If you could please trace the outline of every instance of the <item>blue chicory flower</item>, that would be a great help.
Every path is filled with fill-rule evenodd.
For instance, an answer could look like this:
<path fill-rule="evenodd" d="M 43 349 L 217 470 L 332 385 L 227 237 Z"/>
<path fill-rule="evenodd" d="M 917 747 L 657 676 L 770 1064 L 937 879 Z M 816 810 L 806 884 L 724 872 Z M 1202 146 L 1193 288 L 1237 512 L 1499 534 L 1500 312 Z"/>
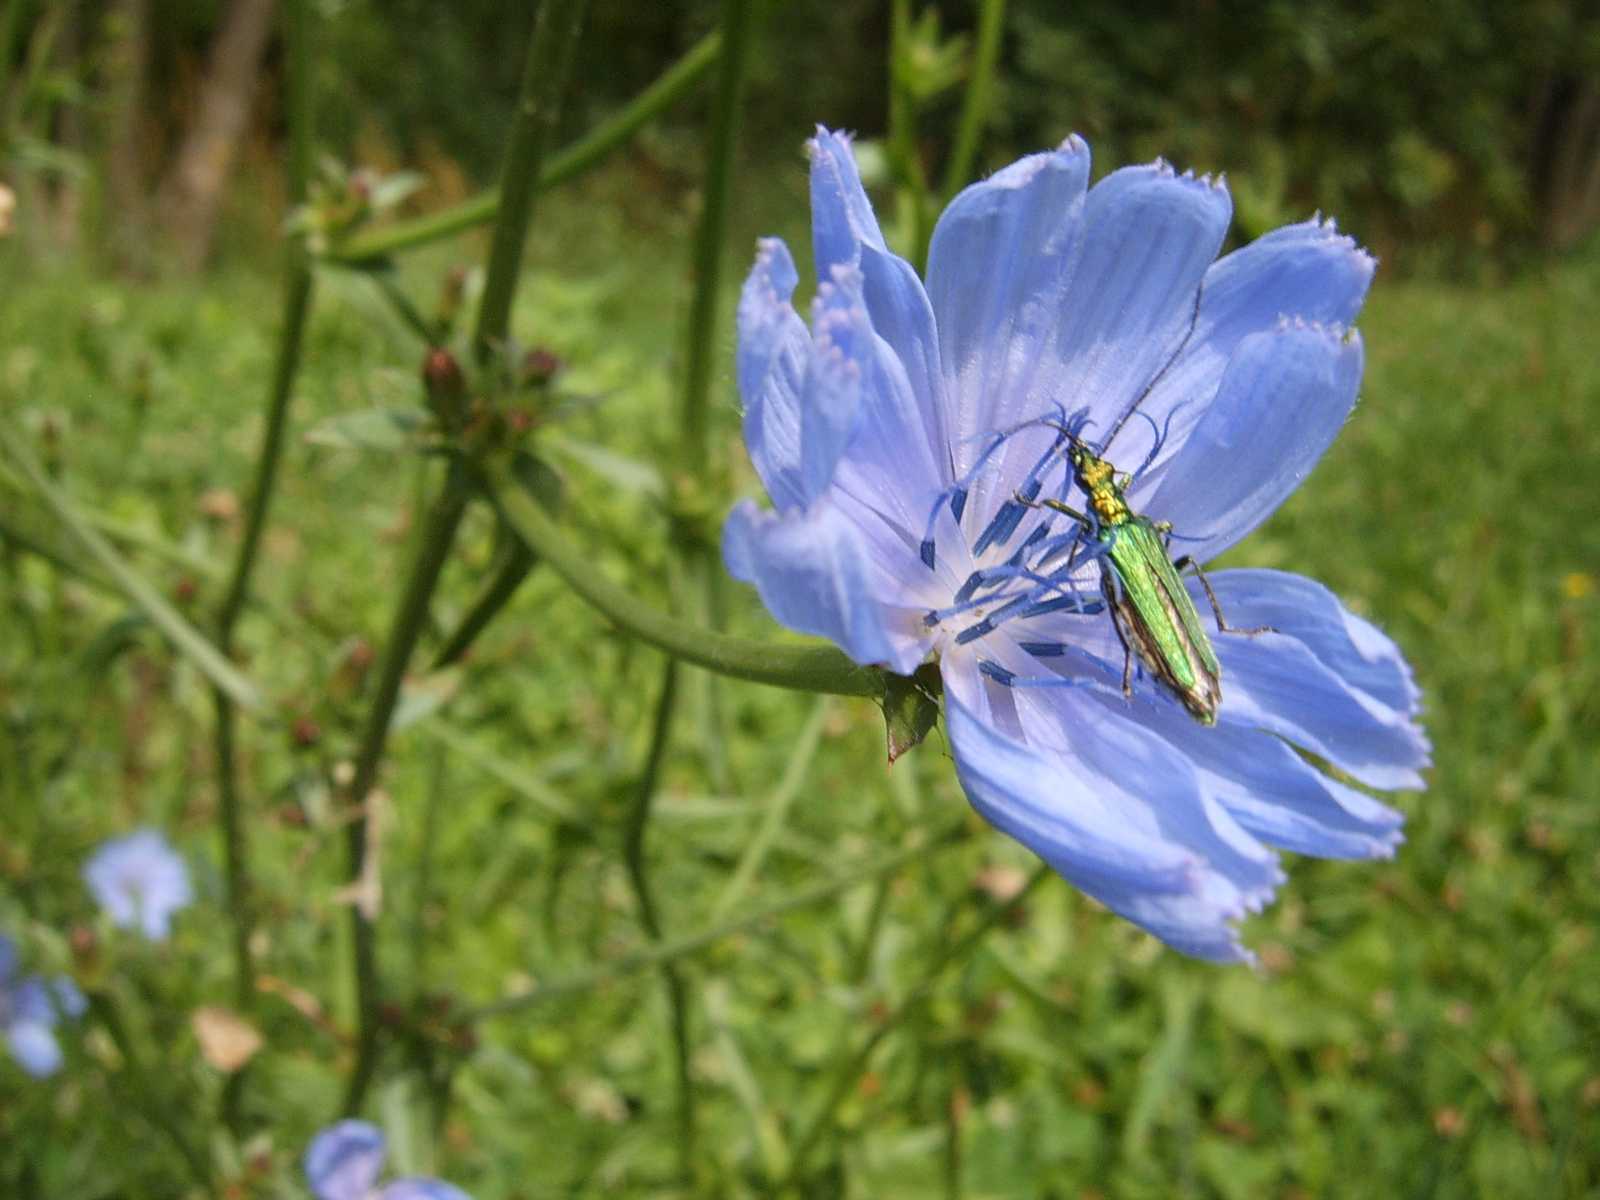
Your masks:
<path fill-rule="evenodd" d="M 77 1018 L 85 1011 L 86 1000 L 71 979 L 64 976 L 49 980 L 37 975 L 19 975 L 16 946 L 9 937 L 0 934 L 0 1027 L 13 1057 L 24 1070 L 35 1077 L 44 1077 L 54 1074 L 62 1066 L 63 1056 L 53 1029 L 60 1017 Z"/>
<path fill-rule="evenodd" d="M 303 1163 L 309 1185 L 316 1200 L 471 1200 L 467 1194 L 450 1184 L 433 1179 L 413 1177 L 393 1181 L 379 1189 L 377 1183 L 386 1155 L 386 1145 L 383 1133 L 372 1124 L 358 1120 L 343 1120 L 319 1132 L 308 1146 Z"/>
<path fill-rule="evenodd" d="M 908 674 L 932 654 L 941 665 L 948 736 L 959 779 L 975 808 L 1081 889 L 1181 951 L 1216 961 L 1248 960 L 1234 922 L 1268 903 L 1284 876 L 1272 847 L 1331 858 L 1389 858 L 1401 840 L 1401 814 L 1312 767 L 1290 747 L 1303 747 L 1372 789 L 1421 788 L 1430 747 L 1416 720 L 1420 695 L 1395 644 L 1312 580 L 1276 570 L 1226 570 L 1209 576 L 1231 626 L 1273 626 L 1258 637 L 1213 635 L 1224 694 L 1214 727 L 1201 726 L 1145 677 L 1123 698 L 1124 648 L 1099 596 L 1100 562 L 1064 549 L 1083 538 L 1070 518 L 1016 503 L 1019 492 L 1084 506 L 1063 456 L 1059 422 L 1068 421 L 1124 472 L 1133 510 L 1172 524 L 1179 549 L 1202 564 L 1238 541 L 1272 512 L 1312 468 L 1352 410 L 1363 367 L 1362 343 L 1353 329 L 1375 262 L 1328 221 L 1289 225 L 1217 260 L 1232 213 L 1226 186 L 1157 164 L 1119 169 L 1089 189 L 1089 148 L 1076 136 L 964 190 L 943 213 L 932 236 L 926 282 L 886 246 L 845 137 L 820 128 L 809 148 L 817 288 L 809 330 L 790 304 L 798 273 L 782 241 L 763 240 L 739 301 L 737 370 L 747 447 L 775 507 L 738 504 L 724 527 L 724 560 L 784 625 L 834 640 L 854 661 Z M 1211 612 L 1196 580 L 1188 581 L 1200 613 Z"/>
<path fill-rule="evenodd" d="M 139 928 L 148 939 L 160 941 L 169 937 L 172 915 L 192 902 L 192 892 L 186 864 L 161 833 L 148 828 L 102 843 L 84 867 L 84 877 L 94 897 L 115 925 L 122 928 Z"/>

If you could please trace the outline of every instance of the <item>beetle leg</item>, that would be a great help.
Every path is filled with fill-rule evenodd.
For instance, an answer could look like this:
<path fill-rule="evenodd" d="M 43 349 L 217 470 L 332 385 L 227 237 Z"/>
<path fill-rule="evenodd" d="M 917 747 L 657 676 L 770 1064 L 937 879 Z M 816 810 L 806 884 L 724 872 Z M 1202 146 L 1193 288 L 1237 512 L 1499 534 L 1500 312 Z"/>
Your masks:
<path fill-rule="evenodd" d="M 1278 632 L 1277 628 L 1267 625 L 1245 628 L 1230 626 L 1224 618 L 1218 601 L 1211 584 L 1198 564 L 1187 555 L 1173 562 L 1174 569 L 1180 573 L 1192 567 L 1194 573 L 1201 583 L 1214 614 L 1219 632 L 1224 633 L 1251 636 L 1269 632 Z"/>
<path fill-rule="evenodd" d="M 1133 652 L 1131 644 L 1122 626 L 1122 620 L 1115 592 L 1115 586 L 1112 572 L 1104 569 L 1101 576 L 1101 588 L 1114 628 L 1125 654 L 1122 688 L 1125 699 L 1132 700 L 1132 676 Z"/>

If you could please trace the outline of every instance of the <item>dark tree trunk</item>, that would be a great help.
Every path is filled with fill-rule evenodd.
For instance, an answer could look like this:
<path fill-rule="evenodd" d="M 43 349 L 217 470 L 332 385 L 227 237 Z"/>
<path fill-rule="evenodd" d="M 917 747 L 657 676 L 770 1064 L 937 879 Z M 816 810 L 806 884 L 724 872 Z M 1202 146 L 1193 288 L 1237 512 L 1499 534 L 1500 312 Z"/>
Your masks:
<path fill-rule="evenodd" d="M 1548 248 L 1555 250 L 1569 249 L 1600 223 L 1600 82 L 1592 77 L 1565 76 L 1549 79 L 1541 90 L 1541 102 L 1535 129 L 1532 162 L 1534 190 L 1539 210 L 1540 236 Z"/>
<path fill-rule="evenodd" d="M 195 116 L 159 193 L 161 218 L 181 268 L 192 271 L 200 268 L 208 257 L 226 182 L 250 118 L 262 58 L 271 31 L 274 0 L 231 0 L 212 46 Z"/>

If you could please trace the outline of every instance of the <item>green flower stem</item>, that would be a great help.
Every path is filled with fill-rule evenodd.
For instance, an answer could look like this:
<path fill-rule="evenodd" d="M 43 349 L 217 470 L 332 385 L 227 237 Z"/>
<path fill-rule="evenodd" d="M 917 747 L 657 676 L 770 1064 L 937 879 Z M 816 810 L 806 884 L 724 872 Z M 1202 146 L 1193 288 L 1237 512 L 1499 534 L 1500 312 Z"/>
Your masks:
<path fill-rule="evenodd" d="M 503 159 L 499 187 L 500 201 L 474 337 L 474 350 L 480 362 L 505 343 L 509 332 L 511 308 L 546 148 L 556 126 L 587 0 L 543 0 L 539 7 L 526 58 L 517 109 Z"/>
<path fill-rule="evenodd" d="M 980 0 L 977 39 L 955 140 L 947 165 L 943 189 L 945 200 L 951 198 L 969 181 L 979 141 L 989 109 L 992 87 L 1004 23 L 1006 0 Z"/>
<path fill-rule="evenodd" d="M 916 102 L 905 85 L 903 65 L 909 56 L 912 27 L 910 0 L 892 0 L 890 17 L 891 27 L 888 80 L 889 84 L 887 149 L 891 165 L 898 180 L 909 221 L 909 259 L 919 275 L 924 275 L 932 224 L 929 209 L 929 187 L 916 142 Z"/>
<path fill-rule="evenodd" d="M 453 460 L 446 480 L 424 521 L 417 551 L 386 640 L 371 705 L 361 735 L 348 797 L 355 813 L 348 827 L 347 854 L 350 879 L 360 880 L 366 867 L 370 817 L 368 805 L 379 771 L 406 667 L 426 624 L 430 601 L 471 495 L 465 467 Z M 358 1110 L 372 1079 L 378 1046 L 380 989 L 375 926 L 357 903 L 351 906 L 353 938 L 353 968 L 358 1010 L 356 1057 L 341 1111 L 348 1115 Z"/>
<path fill-rule="evenodd" d="M 441 741 L 435 744 L 424 810 L 419 852 L 412 888 L 412 907 L 410 924 L 411 946 L 412 1001 L 414 1008 L 420 1009 L 429 978 L 428 965 L 428 911 L 433 892 L 435 853 L 440 816 L 445 801 L 449 756 L 449 747 Z"/>
<path fill-rule="evenodd" d="M 783 899 L 692 933 L 650 945 L 575 973 L 537 985 L 529 990 L 468 1010 L 464 1019 L 478 1021 L 504 1016 L 553 1000 L 595 990 L 637 973 L 699 952 L 726 938 L 749 931 L 791 912 L 824 903 L 858 886 L 897 873 L 911 863 L 922 860 L 964 840 L 966 827 L 962 826 L 895 852 L 858 869 L 799 891 Z"/>
<path fill-rule="evenodd" d="M 652 607 L 606 577 L 596 567 L 591 556 L 572 544 L 520 485 L 507 460 L 492 459 L 483 466 L 494 499 L 506 521 L 531 550 L 573 590 L 620 629 L 684 661 L 722 675 L 797 690 L 882 699 L 882 672 L 857 665 L 836 648 L 823 643 L 777 643 L 716 633 L 675 619 Z"/>
<path fill-rule="evenodd" d="M 465 655 L 479 635 L 510 600 L 538 560 L 518 540 L 509 549 L 489 582 L 435 655 L 430 670 L 437 671 L 452 665 Z"/>
<path fill-rule="evenodd" d="M 687 336 L 687 359 L 678 430 L 678 471 L 705 471 L 708 455 L 708 409 L 712 368 L 718 339 L 718 312 L 743 89 L 753 22 L 753 0 L 724 0 L 720 25 L 723 47 L 712 108 L 710 137 L 702 186 L 703 203 L 694 244 L 694 282 Z M 651 896 L 643 850 L 659 762 L 666 751 L 679 673 L 678 659 L 668 657 L 652 739 L 650 762 L 629 815 L 624 855 L 649 937 L 659 944 L 665 935 Z M 697 1163 L 695 1098 L 690 1071 L 689 997 L 682 977 L 670 961 L 660 966 L 668 1001 L 675 1052 L 680 1178 L 692 1191 Z M 716 574 L 710 549 L 699 536 L 679 536 L 684 557 L 687 607 L 699 624 L 717 627 Z M 713 779 L 725 787 L 725 768 L 714 679 L 695 679 L 706 732 L 705 745 Z"/>
<path fill-rule="evenodd" d="M 0 447 L 14 461 L 36 493 L 96 565 L 107 574 L 120 592 L 171 642 L 174 648 L 240 707 L 259 711 L 266 703 L 258 687 L 166 601 L 159 591 L 130 565 L 54 483 L 15 430 L 0 421 Z"/>
<path fill-rule="evenodd" d="M 623 831 L 623 859 L 639 911 L 640 920 L 650 941 L 660 945 L 665 934 L 651 886 L 645 861 L 645 839 L 662 762 L 669 744 L 672 713 L 675 707 L 679 669 L 677 659 L 666 658 L 645 765 L 628 810 Z M 682 975 L 670 959 L 659 966 L 669 1005 L 673 1037 L 678 1120 L 678 1145 L 680 1172 L 685 1182 L 693 1180 L 695 1163 L 696 1121 L 692 1078 L 690 1072 L 690 1044 L 687 990 Z"/>
<path fill-rule="evenodd" d="M 732 191 L 743 87 L 753 26 L 753 0 L 724 0 L 721 25 L 724 47 L 715 96 L 706 171 L 702 187 L 704 199 L 694 247 L 694 290 L 689 321 L 687 370 L 680 417 L 680 449 L 684 469 L 702 468 L 706 458 L 707 410 L 714 353 L 720 341 L 718 315 L 730 199 Z"/>
<path fill-rule="evenodd" d="M 234 628 L 245 606 L 280 467 L 290 405 L 312 301 L 313 274 L 303 243 L 295 237 L 288 246 L 282 324 L 267 405 L 266 423 L 256 460 L 256 474 L 235 562 L 217 618 L 217 646 L 224 655 L 234 658 Z M 254 920 L 247 823 L 242 814 L 235 742 L 237 713 L 233 699 L 220 687 L 213 687 L 214 749 L 218 774 L 220 829 L 225 869 L 226 902 L 232 927 L 235 1006 L 247 1015 L 255 1007 L 256 977 L 250 944 Z M 288 70 L 287 103 L 289 122 L 288 189 L 291 206 L 305 201 L 310 167 L 312 128 L 309 0 L 288 0 L 283 11 Z M 222 1114 L 224 1125 L 238 1134 L 246 1070 L 232 1073 L 223 1091 Z"/>
<path fill-rule="evenodd" d="M 1008 901 L 992 904 L 968 933 L 956 941 L 942 940 L 922 976 L 899 1007 L 878 1023 L 835 1074 L 822 1103 L 795 1142 L 788 1184 L 793 1184 L 803 1167 L 806 1159 L 821 1138 L 839 1105 L 861 1077 L 878 1045 L 906 1018 L 927 1002 L 947 967 L 965 958 L 1002 918 L 1017 908 L 1052 872 L 1046 864 L 1039 864 L 1018 893 Z"/>
<path fill-rule="evenodd" d="M 575 143 L 550 158 L 539 172 L 536 187 L 540 192 L 580 176 L 633 137 L 643 127 L 694 89 L 717 59 L 721 48 L 721 32 L 713 32 L 699 42 L 626 106 Z M 348 264 L 366 262 L 437 241 L 494 221 L 499 213 L 500 191 L 494 188 L 443 211 L 357 235 L 335 246 L 327 255 L 330 260 Z"/>

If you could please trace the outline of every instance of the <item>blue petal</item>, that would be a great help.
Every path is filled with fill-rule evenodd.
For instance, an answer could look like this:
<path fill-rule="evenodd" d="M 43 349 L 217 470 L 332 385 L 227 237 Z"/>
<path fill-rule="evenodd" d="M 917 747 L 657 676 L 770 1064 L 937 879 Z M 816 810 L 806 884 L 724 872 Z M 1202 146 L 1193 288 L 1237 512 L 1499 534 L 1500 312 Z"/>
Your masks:
<path fill-rule="evenodd" d="M 1314 769 L 1277 737 L 1224 719 L 1214 727 L 1202 727 L 1180 711 L 1163 710 L 1147 715 L 1148 723 L 1190 760 L 1208 793 L 1216 797 L 1244 829 L 1272 846 L 1303 854 L 1336 859 L 1390 858 L 1403 840 L 1401 813 Z"/>
<path fill-rule="evenodd" d="M 1032 409 L 1018 416 L 1037 415 L 1044 403 L 1059 401 L 1071 409 L 1088 406 L 1093 423 L 1087 433 L 1093 439 L 1104 437 L 1184 344 L 1193 323 L 1200 282 L 1217 255 L 1231 218 L 1231 200 L 1220 181 L 1177 174 L 1161 163 L 1115 171 L 1089 190 L 1083 210 L 1083 247 L 1069 282 L 1051 354 L 1056 364 L 1041 377 L 1028 401 Z"/>
<path fill-rule="evenodd" d="M 54 1006 L 59 1013 L 68 1018 L 75 1019 L 83 1015 L 87 1008 L 87 1000 L 74 981 L 65 975 L 55 978 L 52 984 Z"/>
<path fill-rule="evenodd" d="M 1375 270 L 1375 261 L 1349 237 L 1339 234 L 1332 221 L 1314 220 L 1277 229 L 1217 261 L 1205 274 L 1201 306 L 1193 332 L 1181 353 L 1139 408 L 1151 421 L 1135 421 L 1125 426 L 1115 445 L 1115 460 L 1131 469 L 1145 460 L 1159 429 L 1168 436 L 1152 468 L 1157 470 L 1176 453 L 1215 395 L 1228 363 L 1245 337 L 1275 329 L 1285 318 L 1347 328 L 1358 314 Z"/>
<path fill-rule="evenodd" d="M 800 475 L 800 422 L 801 398 L 811 357 L 811 337 L 790 302 L 798 278 L 789 251 L 780 239 L 764 239 L 759 243 L 757 259 L 743 287 L 737 311 L 737 380 L 744 406 L 743 433 L 750 457 L 779 512 L 804 504 Z"/>
<path fill-rule="evenodd" d="M 63 1060 L 62 1052 L 49 1026 L 36 1021 L 20 1020 L 12 1023 L 6 1030 L 7 1040 L 12 1054 L 20 1066 L 30 1075 L 41 1078 L 54 1074 L 61 1067 Z"/>
<path fill-rule="evenodd" d="M 1333 596 L 1314 582 L 1278 571 L 1230 570 L 1208 575 L 1228 624 L 1241 627 L 1271 624 L 1278 631 L 1252 636 L 1219 634 L 1212 640 L 1223 666 L 1223 716 L 1229 720 L 1257 726 L 1321 756 L 1369 787 L 1389 789 L 1424 787 L 1419 771 L 1430 764 L 1429 742 L 1415 719 L 1419 696 L 1406 663 L 1396 646 L 1372 625 L 1346 612 Z M 1190 586 L 1198 606 L 1206 604 L 1197 582 Z"/>
<path fill-rule="evenodd" d="M 383 1188 L 379 1194 L 379 1200 L 472 1200 L 468 1194 L 451 1184 L 434 1179 L 412 1177 L 394 1181 Z"/>
<path fill-rule="evenodd" d="M 945 426 L 945 387 L 933 311 L 915 269 L 887 248 L 863 187 L 848 139 L 820 127 L 810 145 L 813 230 L 818 280 L 828 280 L 840 266 L 860 271 L 865 305 L 873 328 L 896 365 L 891 369 L 907 381 L 903 389 L 878 388 L 868 396 L 871 440 L 894 446 L 905 467 L 914 468 L 919 490 L 932 494 L 951 481 L 950 436 Z"/>
<path fill-rule="evenodd" d="M 29 976 L 21 981 L 8 996 L 10 1013 L 17 1019 L 47 1026 L 53 1026 L 60 1015 L 55 990 L 46 980 L 38 976 Z"/>
<path fill-rule="evenodd" d="M 802 392 L 800 410 L 800 485 L 806 504 L 818 497 L 832 482 L 836 466 L 863 422 L 863 398 L 877 382 L 876 343 L 862 299 L 860 273 L 853 268 L 835 267 L 832 279 L 821 282 L 812 307 L 812 354 Z"/>
<path fill-rule="evenodd" d="M 361 1120 L 343 1120 L 319 1132 L 313 1139 L 304 1155 L 303 1166 L 310 1187 L 317 1200 L 365 1200 L 375 1185 L 381 1171 L 386 1151 L 384 1135 L 376 1126 Z"/>
<path fill-rule="evenodd" d="M 1216 961 L 1249 961 L 1232 922 L 1264 905 L 1283 876 L 1272 856 L 1203 795 L 1189 763 L 1141 725 L 1113 711 L 1091 692 L 1010 690 L 946 659 L 944 672 L 947 722 L 958 775 L 971 801 L 987 821 L 1021 841 L 1075 885 L 1182 952 Z"/>
<path fill-rule="evenodd" d="M 1293 323 L 1244 339 L 1228 366 L 1215 399 L 1174 456 L 1169 467 L 1144 487 L 1132 489 L 1134 503 L 1154 518 L 1170 520 L 1183 540 L 1182 551 L 1203 563 L 1237 542 L 1264 520 L 1304 480 L 1341 428 L 1355 403 L 1364 361 L 1360 337 L 1339 328 Z"/>
<path fill-rule="evenodd" d="M 113 923 L 123 928 L 139 927 L 152 940 L 162 940 L 169 934 L 171 914 L 191 902 L 192 896 L 186 865 L 160 832 L 148 828 L 101 844 L 84 868 L 85 881 Z"/>
<path fill-rule="evenodd" d="M 954 407 L 956 467 L 964 473 L 982 450 L 982 436 L 1027 415 L 1018 409 L 1062 311 L 1067 280 L 1081 250 L 1083 208 L 1090 163 L 1087 144 L 1072 136 L 1056 151 L 1028 156 L 961 192 L 944 211 L 932 235 L 928 262 L 928 291 L 939 328 L 939 348 Z"/>
<path fill-rule="evenodd" d="M 8 936 L 0 933 L 0 988 L 3 988 L 6 982 L 15 971 L 17 963 L 17 954 L 15 944 Z"/>
<path fill-rule="evenodd" d="M 814 251 L 818 279 L 825 278 L 835 265 L 858 265 L 858 251 L 863 246 L 886 251 L 886 243 L 860 179 L 859 172 L 848 138 L 819 125 L 808 149 L 811 163 L 810 190 Z"/>
<path fill-rule="evenodd" d="M 821 503 L 806 512 L 782 517 L 759 509 L 747 500 L 734 508 L 724 526 L 723 545 L 725 563 L 733 577 L 755 585 L 771 615 L 791 629 L 830 638 L 859 664 L 885 664 L 902 673 L 913 671 L 926 652 L 926 643 L 919 635 L 920 612 L 893 609 L 898 587 L 872 564 L 857 526 L 830 503 Z"/>

